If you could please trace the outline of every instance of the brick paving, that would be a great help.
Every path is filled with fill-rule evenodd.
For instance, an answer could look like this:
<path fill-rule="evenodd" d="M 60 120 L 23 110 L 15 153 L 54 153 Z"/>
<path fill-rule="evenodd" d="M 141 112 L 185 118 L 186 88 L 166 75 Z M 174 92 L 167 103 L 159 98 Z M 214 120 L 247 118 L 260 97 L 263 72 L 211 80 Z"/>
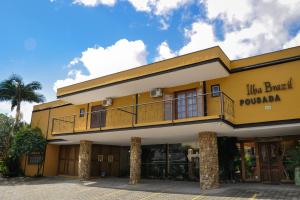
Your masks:
<path fill-rule="evenodd" d="M 62 177 L 52 177 L 50 178 L 32 178 L 0 179 L 0 200 L 57 200 L 61 199 L 69 200 L 73 199 L 78 200 L 111 200 L 115 199 L 130 200 L 157 200 L 155 199 L 172 200 L 215 200 L 224 199 L 228 200 L 263 199 L 281 199 L 300 200 L 300 187 L 292 185 L 274 185 L 252 184 L 229 184 L 221 185 L 221 188 L 207 191 L 200 191 L 199 187 L 199 183 L 193 182 L 174 181 L 154 180 L 143 180 L 139 185 L 128 185 L 128 179 L 113 178 L 97 179 L 86 181 Z"/>

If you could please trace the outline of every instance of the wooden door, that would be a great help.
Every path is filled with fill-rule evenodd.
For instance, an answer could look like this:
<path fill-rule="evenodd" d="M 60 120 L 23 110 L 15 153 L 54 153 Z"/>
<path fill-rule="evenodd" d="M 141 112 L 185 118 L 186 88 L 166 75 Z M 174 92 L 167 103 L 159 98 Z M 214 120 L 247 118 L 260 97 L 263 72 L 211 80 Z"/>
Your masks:
<path fill-rule="evenodd" d="M 92 150 L 92 156 L 91 175 L 94 176 L 101 176 L 101 173 L 105 172 L 105 176 L 111 176 L 115 177 L 119 176 L 120 172 L 120 147 L 116 146 L 98 145 L 93 145 Z"/>
<path fill-rule="evenodd" d="M 58 174 L 62 175 L 77 176 L 78 174 L 78 167 L 79 149 L 79 145 L 67 145 L 65 146 L 60 146 L 59 165 L 58 170 Z"/>
<path fill-rule="evenodd" d="M 266 143 L 260 143 L 259 146 L 261 173 L 260 171 L 261 177 L 261 181 L 267 183 L 279 183 L 281 179 L 282 175 L 282 161 L 281 156 L 280 143 L 278 142 L 268 142 Z"/>

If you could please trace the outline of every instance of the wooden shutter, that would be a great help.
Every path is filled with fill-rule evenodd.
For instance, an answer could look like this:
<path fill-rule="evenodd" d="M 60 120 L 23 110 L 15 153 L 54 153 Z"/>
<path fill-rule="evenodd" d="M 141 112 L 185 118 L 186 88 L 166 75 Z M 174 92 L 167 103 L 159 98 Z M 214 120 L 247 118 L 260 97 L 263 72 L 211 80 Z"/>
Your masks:
<path fill-rule="evenodd" d="M 101 124 L 101 127 L 104 127 L 106 122 L 106 112 L 102 106 L 100 105 L 96 106 L 92 106 L 91 109 L 91 122 L 90 127 L 93 128 L 99 128 Z M 100 111 L 101 109 L 101 112 L 96 112 L 99 111 Z"/>

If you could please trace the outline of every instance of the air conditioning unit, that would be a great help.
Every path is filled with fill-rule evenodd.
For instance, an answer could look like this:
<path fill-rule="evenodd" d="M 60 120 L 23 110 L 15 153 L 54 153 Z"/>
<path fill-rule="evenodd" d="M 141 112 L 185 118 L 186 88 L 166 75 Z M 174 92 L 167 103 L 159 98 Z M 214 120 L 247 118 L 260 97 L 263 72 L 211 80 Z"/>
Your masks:
<path fill-rule="evenodd" d="M 112 98 L 107 98 L 101 102 L 103 103 L 102 104 L 104 107 L 111 106 L 113 102 Z"/>
<path fill-rule="evenodd" d="M 161 88 L 154 88 L 156 89 L 152 89 L 150 92 L 150 96 L 155 98 L 156 97 L 160 97 L 164 94 L 163 93 Z"/>

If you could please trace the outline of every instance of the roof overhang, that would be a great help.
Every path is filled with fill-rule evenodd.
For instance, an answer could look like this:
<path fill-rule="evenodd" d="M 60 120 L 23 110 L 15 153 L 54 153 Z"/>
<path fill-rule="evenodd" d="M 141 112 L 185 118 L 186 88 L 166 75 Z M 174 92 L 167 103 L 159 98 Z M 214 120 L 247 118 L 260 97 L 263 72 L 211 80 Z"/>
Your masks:
<path fill-rule="evenodd" d="M 158 126 L 145 128 L 121 130 L 109 131 L 96 131 L 92 133 L 87 132 L 78 134 L 79 133 L 60 135 L 56 135 L 55 138 L 60 140 L 54 140 L 51 144 L 79 144 L 81 140 L 86 140 L 91 141 L 95 144 L 114 145 L 126 146 L 130 145 L 131 137 L 142 137 L 142 145 L 173 143 L 179 143 L 184 142 L 197 141 L 198 136 L 199 132 L 203 132 L 208 131 L 217 132 L 219 136 L 225 136 L 233 132 L 233 127 L 220 120 L 213 121 L 215 122 L 196 123 L 181 125 Z"/>
<path fill-rule="evenodd" d="M 57 97 L 64 101 L 77 105 L 92 102 L 99 101 L 109 97 L 113 98 L 131 95 L 149 91 L 154 88 L 165 88 L 197 82 L 226 77 L 229 76 L 229 71 L 222 61 L 218 59 L 213 59 L 208 61 L 194 64 L 173 69 L 145 75 L 117 82 L 86 89 L 59 96 Z"/>

